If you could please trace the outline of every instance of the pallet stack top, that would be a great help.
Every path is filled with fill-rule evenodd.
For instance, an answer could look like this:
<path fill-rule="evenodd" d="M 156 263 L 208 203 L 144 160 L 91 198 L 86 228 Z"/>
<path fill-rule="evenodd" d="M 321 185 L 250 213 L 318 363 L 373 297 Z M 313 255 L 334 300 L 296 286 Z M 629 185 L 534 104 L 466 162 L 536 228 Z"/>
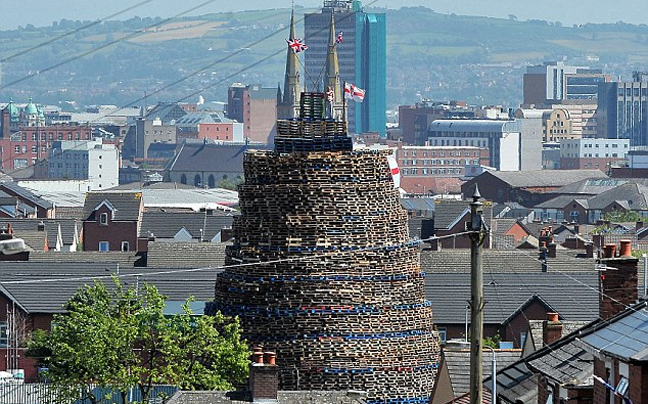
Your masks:
<path fill-rule="evenodd" d="M 327 120 L 324 94 L 302 95 L 302 115 L 299 119 L 279 121 L 274 151 L 249 151 L 244 158 L 245 183 L 239 187 L 240 212 L 233 224 L 234 243 L 226 251 L 226 270 L 217 277 L 214 301 L 207 310 L 239 317 L 247 340 L 276 352 L 282 388 L 288 390 L 362 390 L 368 392 L 368 403 L 428 403 L 438 366 L 440 348 L 432 320 L 432 309 L 424 296 L 424 275 L 421 271 L 418 242 L 410 241 L 405 212 L 401 206 L 387 158 L 388 151 L 354 151 L 344 122 Z"/>

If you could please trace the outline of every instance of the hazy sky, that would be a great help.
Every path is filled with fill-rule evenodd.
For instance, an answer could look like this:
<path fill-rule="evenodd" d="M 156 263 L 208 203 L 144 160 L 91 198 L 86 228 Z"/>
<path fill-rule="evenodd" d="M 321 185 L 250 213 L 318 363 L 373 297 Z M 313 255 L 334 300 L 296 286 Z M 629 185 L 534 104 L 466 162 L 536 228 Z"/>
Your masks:
<path fill-rule="evenodd" d="M 580 24 L 588 22 L 612 22 L 622 21 L 638 24 L 648 24 L 648 0 L 495 0 L 364 0 L 365 5 L 393 8 L 422 5 L 438 12 L 471 15 L 482 15 L 506 18 L 510 14 L 516 15 L 519 20 L 534 19 L 542 19 L 550 21 L 561 21 L 564 25 Z M 93 20 L 100 19 L 146 0 L 111 0 L 107 1 L 95 0 L 18 1 L 2 0 L 11 6 L 0 6 L 0 30 L 15 28 L 20 25 L 32 24 L 37 26 L 50 25 L 55 20 L 65 19 L 78 20 Z M 123 19 L 136 15 L 168 17 L 180 13 L 207 1 L 207 0 L 154 0 L 116 18 Z M 287 8 L 291 5 L 291 0 L 238 0 L 234 1 L 216 0 L 190 14 L 198 14 L 249 9 Z M 322 6 L 323 0 L 295 0 L 296 4 L 311 7 Z"/>

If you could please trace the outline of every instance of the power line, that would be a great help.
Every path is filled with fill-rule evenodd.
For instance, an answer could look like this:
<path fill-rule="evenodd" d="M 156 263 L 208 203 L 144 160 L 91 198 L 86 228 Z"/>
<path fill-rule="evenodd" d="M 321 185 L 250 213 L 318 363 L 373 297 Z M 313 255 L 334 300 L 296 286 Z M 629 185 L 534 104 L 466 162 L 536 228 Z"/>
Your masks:
<path fill-rule="evenodd" d="M 320 254 L 304 255 L 296 257 L 281 258 L 274 260 L 258 262 L 253 262 L 213 267 L 212 266 L 195 268 L 152 272 L 144 272 L 128 274 L 77 277 L 71 278 L 45 279 L 36 279 L 21 281 L 0 281 L 0 285 L 45 283 L 109 279 L 114 277 L 119 278 L 140 277 L 161 275 L 187 273 L 214 270 L 223 270 L 254 266 L 263 266 L 272 265 L 280 263 L 305 261 L 316 258 L 329 257 L 358 253 L 362 252 L 399 249 L 422 245 L 423 243 L 434 240 L 440 240 L 456 236 L 454 235 L 435 236 L 424 239 L 413 239 L 408 242 L 404 243 L 381 246 L 366 247 L 324 252 Z M 466 231 L 456 235 L 465 235 L 472 234 L 472 231 Z"/>
<path fill-rule="evenodd" d="M 136 31 L 118 39 L 106 43 L 70 58 L 64 60 L 58 63 L 36 71 L 6 84 L 0 86 L 0 89 L 6 89 L 6 88 L 24 81 L 41 74 L 58 68 L 66 64 L 94 53 L 118 43 L 144 34 L 144 31 L 153 28 L 158 27 L 175 19 L 198 9 L 216 1 L 217 0 L 208 0 L 200 4 L 175 15 L 148 26 L 142 30 Z"/>
<path fill-rule="evenodd" d="M 4 58 L 0 59 L 0 63 L 6 62 L 17 57 L 21 56 L 43 47 L 53 43 L 59 40 L 75 34 L 100 24 L 115 17 L 156 0 L 145 0 L 132 6 L 126 8 L 110 15 L 99 19 L 68 32 L 62 34 L 51 39 L 24 50 L 18 52 Z"/>

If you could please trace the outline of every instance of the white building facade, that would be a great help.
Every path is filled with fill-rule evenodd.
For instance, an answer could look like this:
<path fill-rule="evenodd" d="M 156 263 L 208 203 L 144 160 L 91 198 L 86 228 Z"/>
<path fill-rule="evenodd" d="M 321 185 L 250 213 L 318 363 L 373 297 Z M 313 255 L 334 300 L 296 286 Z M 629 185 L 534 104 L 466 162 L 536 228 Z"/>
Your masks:
<path fill-rule="evenodd" d="M 54 143 L 49 155 L 49 179 L 58 179 L 88 180 L 90 190 L 108 189 L 119 185 L 120 151 L 112 144 L 103 144 L 100 139 L 91 141 L 58 141 Z"/>

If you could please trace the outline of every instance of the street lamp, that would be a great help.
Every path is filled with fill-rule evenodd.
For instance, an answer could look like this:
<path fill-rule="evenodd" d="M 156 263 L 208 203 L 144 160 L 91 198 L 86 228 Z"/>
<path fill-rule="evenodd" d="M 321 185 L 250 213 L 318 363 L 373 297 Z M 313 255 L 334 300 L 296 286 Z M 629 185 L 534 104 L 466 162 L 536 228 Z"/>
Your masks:
<path fill-rule="evenodd" d="M 490 349 L 492 354 L 492 360 L 491 367 L 492 365 L 491 378 L 492 383 L 491 390 L 491 404 L 496 404 L 497 400 L 497 381 L 496 377 L 497 373 L 496 362 L 496 358 L 495 349 L 489 346 L 484 345 L 484 348 Z"/>

